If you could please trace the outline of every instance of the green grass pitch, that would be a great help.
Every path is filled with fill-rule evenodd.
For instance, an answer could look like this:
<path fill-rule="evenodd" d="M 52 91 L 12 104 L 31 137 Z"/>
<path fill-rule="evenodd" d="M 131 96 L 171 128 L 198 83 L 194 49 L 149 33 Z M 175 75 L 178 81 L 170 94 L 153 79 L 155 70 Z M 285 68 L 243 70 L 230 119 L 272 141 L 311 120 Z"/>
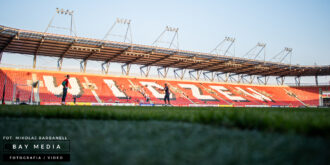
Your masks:
<path fill-rule="evenodd" d="M 0 125 L 1 135 L 26 135 L 41 136 L 48 135 L 67 136 L 71 141 L 71 164 L 328 164 L 330 160 L 330 109 L 291 108 L 215 108 L 207 107 L 199 108 L 177 107 L 122 107 L 116 106 L 102 107 L 74 106 L 17 106 L 1 105 L 0 110 Z M 44 164 L 52 164 L 48 162 Z"/>

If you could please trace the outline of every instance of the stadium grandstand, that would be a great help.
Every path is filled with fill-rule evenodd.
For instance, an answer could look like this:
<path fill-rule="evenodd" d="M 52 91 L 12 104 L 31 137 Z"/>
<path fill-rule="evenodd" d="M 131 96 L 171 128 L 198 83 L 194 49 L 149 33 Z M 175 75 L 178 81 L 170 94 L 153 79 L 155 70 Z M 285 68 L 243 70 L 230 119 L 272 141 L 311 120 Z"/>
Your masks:
<path fill-rule="evenodd" d="M 274 57 L 277 61 L 258 60 L 267 44 L 259 43 L 246 54 L 246 59 L 227 55 L 235 39 L 227 36 L 216 48 L 209 53 L 204 53 L 180 50 L 176 42 L 178 28 L 167 27 L 152 45 L 140 45 L 132 43 L 130 28 L 130 20 L 118 18 L 103 40 L 77 37 L 71 20 L 70 35 L 64 35 L 48 33 L 47 29 L 53 27 L 51 21 L 45 32 L 39 32 L 0 26 L 0 54 L 6 53 L 15 53 L 33 56 L 33 69 L 19 69 L 2 67 L 0 71 L 1 99 L 4 104 L 15 104 L 19 95 L 20 102 L 45 105 L 60 104 L 62 92 L 61 82 L 65 75 L 70 74 L 70 86 L 68 92 L 67 104 L 73 104 L 74 97 L 79 105 L 162 105 L 164 96 L 162 89 L 165 83 L 169 84 L 171 104 L 175 106 L 199 106 L 272 107 L 329 106 L 329 84 L 322 85 L 318 83 L 318 76 L 330 76 L 330 66 L 303 66 L 284 63 L 284 59 L 289 58 L 293 50 L 287 47 Z M 36 60 L 38 56 L 54 57 L 58 59 L 58 71 L 42 70 L 36 70 Z M 124 38 L 124 42 L 109 41 L 105 38 L 111 34 L 111 30 L 117 24 L 123 24 L 128 28 Z M 81 61 L 81 72 L 62 72 L 62 63 L 64 59 L 76 59 Z M 97 61 L 102 62 L 102 73 L 96 74 L 86 73 L 87 61 Z M 168 48 L 155 46 L 164 33 L 170 33 L 174 34 Z M 108 74 L 110 63 L 122 63 L 122 75 L 116 76 Z M 300 77 L 315 76 L 315 86 L 300 86 Z M 140 65 L 141 77 L 130 76 L 131 65 Z M 284 82 L 286 77 L 295 77 L 296 86 L 285 86 Z M 150 77 L 149 73 L 152 66 L 157 68 L 158 78 Z M 66 14 L 73 17 L 73 12 L 57 8 L 57 14 Z M 268 77 L 275 77 L 279 85 L 268 85 Z M 174 68 L 175 79 L 168 79 L 169 68 Z M 187 71 L 192 80 L 183 80 Z M 228 46 L 223 49 L 219 50 L 226 42 Z M 235 79 L 229 83 L 229 79 Z M 254 83 L 256 78 L 258 84 Z M 200 80 L 203 75 L 204 80 Z"/>

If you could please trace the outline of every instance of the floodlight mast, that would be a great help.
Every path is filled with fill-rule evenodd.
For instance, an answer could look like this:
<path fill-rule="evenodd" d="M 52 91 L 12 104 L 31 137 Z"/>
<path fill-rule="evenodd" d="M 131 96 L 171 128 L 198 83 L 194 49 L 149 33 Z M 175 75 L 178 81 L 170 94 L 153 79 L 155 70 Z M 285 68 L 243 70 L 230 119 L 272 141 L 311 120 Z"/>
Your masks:
<path fill-rule="evenodd" d="M 123 42 L 126 42 L 127 39 L 132 45 L 133 40 L 132 42 L 131 20 L 130 19 L 118 18 L 116 20 L 110 28 L 104 37 L 103 40 L 106 40 L 109 36 L 113 35 L 111 36 L 118 36 L 123 38 Z M 114 29 L 117 24 L 122 24 L 127 26 L 126 29 L 125 35 L 124 36 L 120 35 L 113 34 L 111 33 L 113 29 Z M 128 38 L 128 33 L 130 33 L 129 36 Z"/>
<path fill-rule="evenodd" d="M 259 57 L 262 52 L 263 52 L 263 56 L 262 60 L 265 62 L 266 51 L 265 53 L 266 44 L 264 43 L 258 42 L 256 45 L 245 54 L 244 53 L 243 58 L 247 58 L 255 60 Z"/>
<path fill-rule="evenodd" d="M 266 51 L 266 44 L 264 43 L 259 42 L 245 54 L 241 57 L 250 59 L 255 60 L 257 60 L 260 55 L 263 55 L 262 59 L 263 63 L 265 63 Z M 245 72 L 249 71 L 248 67 L 244 67 L 246 68 L 241 68 L 242 72 L 238 73 L 241 75 L 238 75 L 239 82 L 242 82 L 240 81 L 241 79 L 243 83 L 245 81 L 247 82 L 251 84 L 252 84 L 253 80 L 255 79 L 255 75 L 253 75 L 245 74 Z M 249 82 L 245 77 L 246 77 L 249 76 L 250 78 Z M 260 76 L 258 79 L 258 82 L 260 82 Z M 262 66 L 257 66 L 260 67 L 262 68 Z M 266 82 L 266 81 L 267 80 L 263 81 Z"/>
<path fill-rule="evenodd" d="M 169 27 L 171 26 L 166 26 L 164 30 L 156 39 L 152 44 L 152 46 L 157 46 L 157 44 L 163 43 L 168 44 L 168 48 L 172 48 L 173 45 L 174 49 L 180 50 L 179 49 L 179 38 L 178 34 L 179 28 Z M 165 67 L 159 67 L 157 68 L 158 76 L 164 78 L 166 78 L 169 70 L 169 67 L 167 66 Z M 168 33 L 170 35 L 171 32 L 173 35 L 170 41 L 162 41 L 163 36 L 164 38 L 165 33 Z M 176 39 L 176 43 L 175 45 L 175 41 Z"/>
<path fill-rule="evenodd" d="M 291 48 L 286 47 L 277 54 L 268 61 L 271 61 L 279 63 L 284 63 L 285 59 L 287 59 L 289 55 L 289 73 L 291 70 L 291 63 L 292 53 L 293 49 Z M 283 85 L 285 80 L 285 76 L 279 76 L 277 77 L 276 78 L 277 84 L 279 85 Z M 296 77 L 295 81 L 298 78 L 300 81 L 300 77 Z"/>
<path fill-rule="evenodd" d="M 277 54 L 272 58 L 269 60 L 272 61 L 282 63 L 283 63 L 285 59 L 289 56 L 289 65 L 291 65 L 292 51 L 294 50 L 291 48 L 285 47 L 284 49 Z"/>
<path fill-rule="evenodd" d="M 169 45 L 168 49 L 169 48 L 171 48 L 173 44 L 174 48 L 179 49 L 179 39 L 178 34 L 179 28 L 169 27 L 171 26 L 166 26 L 165 29 L 157 38 L 152 44 L 153 46 L 157 46 L 156 45 L 163 42 L 164 43 L 168 43 Z M 163 41 L 161 40 L 163 36 L 164 36 L 166 32 L 170 33 L 174 33 L 172 38 L 170 42 L 166 41 Z M 174 44 L 174 40 L 176 39 L 176 44 Z"/>
<path fill-rule="evenodd" d="M 115 36 L 123 38 L 122 42 L 126 42 L 127 40 L 130 44 L 130 47 L 128 48 L 120 54 L 125 54 L 125 52 L 127 52 L 131 50 L 133 50 L 133 43 L 131 27 L 131 20 L 129 19 L 121 18 L 117 18 L 105 35 L 103 39 L 104 40 L 108 39 L 109 36 Z M 124 35 L 116 34 L 111 33 L 117 24 L 121 24 L 125 26 L 126 26 L 125 34 Z M 101 64 L 102 70 L 103 73 L 108 74 L 111 59 L 108 59 Z M 126 75 L 129 75 L 131 64 L 123 64 L 121 68 L 122 68 L 122 73 Z M 106 68 L 104 68 L 104 65 L 106 65 Z"/>
<path fill-rule="evenodd" d="M 216 47 L 209 52 L 209 54 L 213 54 L 216 56 L 226 56 L 231 49 L 234 44 L 236 39 L 235 38 L 226 36 Z M 218 77 L 218 81 L 220 79 L 225 80 L 220 76 L 224 74 L 228 77 L 228 74 L 226 73 L 216 73 L 213 71 L 204 71 L 203 74 L 205 79 L 210 79 L 208 80 L 214 81 L 216 76 Z M 217 65 L 219 64 L 213 64 L 206 67 L 212 67 Z M 235 48 L 233 51 L 233 55 L 235 56 Z M 225 82 L 229 81 L 228 80 L 228 78 L 226 78 Z M 210 77 L 206 74 L 211 74 L 211 77 Z M 200 68 L 196 70 L 203 69 L 204 68 Z"/>
<path fill-rule="evenodd" d="M 70 31 L 70 35 L 74 34 L 74 36 L 77 36 L 75 23 L 74 22 L 74 18 L 73 14 L 74 12 L 72 9 L 71 11 L 67 9 L 68 10 L 56 8 L 56 12 L 51 19 L 44 33 L 46 33 L 49 29 L 50 28 L 61 29 L 68 30 Z M 54 19 L 56 15 L 66 15 L 70 16 L 70 28 L 54 26 L 52 24 Z"/>
<path fill-rule="evenodd" d="M 225 37 L 226 38 L 222 40 L 215 48 L 210 51 L 210 54 L 214 53 L 218 56 L 222 55 L 225 56 L 226 56 L 230 49 L 234 43 L 235 42 L 235 38 L 231 37 L 227 37 L 229 36 Z M 223 47 L 227 44 L 225 43 L 229 43 L 229 45 L 223 50 L 222 47 Z M 225 53 L 221 53 L 222 51 Z"/>
<path fill-rule="evenodd" d="M 50 28 L 58 29 L 67 30 L 70 32 L 70 36 L 72 36 L 77 37 L 76 28 L 76 26 L 74 22 L 74 14 L 73 16 L 74 11 L 72 10 L 56 8 L 56 11 L 45 30 L 44 33 L 47 33 Z M 69 28 L 67 27 L 53 26 L 53 22 L 56 15 L 66 15 L 70 17 L 70 24 Z M 33 68 L 36 68 L 36 59 L 40 49 L 42 46 L 44 42 L 44 35 L 40 41 L 38 46 L 34 54 L 33 63 Z M 71 44 L 67 49 L 64 54 L 62 54 L 60 58 L 58 60 L 58 69 L 61 70 L 62 65 L 63 57 L 70 49 L 73 44 Z"/>

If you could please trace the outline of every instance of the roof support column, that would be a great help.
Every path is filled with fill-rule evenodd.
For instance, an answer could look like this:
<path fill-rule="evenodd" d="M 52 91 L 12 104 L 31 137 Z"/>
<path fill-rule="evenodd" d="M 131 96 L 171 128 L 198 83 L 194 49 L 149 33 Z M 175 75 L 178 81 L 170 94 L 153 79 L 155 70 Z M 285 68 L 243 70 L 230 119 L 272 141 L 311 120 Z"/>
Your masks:
<path fill-rule="evenodd" d="M 251 81 L 248 81 L 245 77 L 250 76 L 250 80 L 251 80 L 251 75 L 247 75 L 241 74 L 241 76 L 240 74 L 238 78 L 239 80 L 237 81 L 245 83 L 250 83 L 251 85 Z"/>
<path fill-rule="evenodd" d="M 0 52 L 0 63 L 1 65 L 2 55 L 3 57 L 3 52 Z"/>
<path fill-rule="evenodd" d="M 207 79 L 211 81 L 214 81 L 215 77 L 215 73 L 213 72 L 203 72 L 204 79 Z M 211 77 L 208 76 L 209 73 L 211 73 Z"/>
<path fill-rule="evenodd" d="M 57 66 L 58 70 L 61 71 L 62 67 L 63 58 L 59 58 L 57 62 L 58 65 Z"/>
<path fill-rule="evenodd" d="M 283 76 L 279 76 L 281 77 L 276 77 L 277 84 L 279 85 L 283 85 L 285 80 L 285 77 Z"/>
<path fill-rule="evenodd" d="M 178 69 L 175 69 L 173 70 L 175 78 L 178 78 L 182 80 L 183 79 L 186 72 L 186 69 L 176 68 Z M 178 72 L 179 70 L 180 72 Z M 181 76 L 180 73 L 181 72 Z"/>
<path fill-rule="evenodd" d="M 36 61 L 37 55 L 35 53 L 33 60 L 33 69 L 37 68 L 36 67 Z"/>
<path fill-rule="evenodd" d="M 236 76 L 238 74 L 234 73 L 233 74 L 229 74 L 228 77 L 231 81 L 232 82 L 240 83 L 239 75 L 237 80 L 232 76 Z"/>
<path fill-rule="evenodd" d="M 268 84 L 269 77 L 267 76 L 258 76 L 257 79 L 259 84 L 266 85 Z M 264 78 L 264 80 L 261 79 Z"/>
<path fill-rule="evenodd" d="M 243 74 L 239 75 L 238 74 L 237 83 L 239 83 L 243 82 L 244 84 L 244 81 L 245 77 L 244 79 Z"/>
<path fill-rule="evenodd" d="M 149 75 L 149 71 L 150 73 L 151 66 L 141 66 L 140 69 L 141 76 L 148 77 Z"/>
<path fill-rule="evenodd" d="M 167 76 L 167 75 L 169 68 L 167 67 L 159 67 L 158 69 L 157 67 L 158 77 L 166 78 Z M 162 71 L 161 70 L 163 70 L 163 74 Z"/>
<path fill-rule="evenodd" d="M 131 65 L 129 64 L 123 64 L 125 65 L 121 65 L 122 71 L 122 75 L 124 75 L 128 76 L 130 71 Z"/>
<path fill-rule="evenodd" d="M 315 75 L 315 83 L 317 87 L 318 85 L 318 77 L 319 76 Z"/>
<path fill-rule="evenodd" d="M 248 83 L 252 84 L 256 76 L 254 75 L 250 75 L 250 82 Z"/>
<path fill-rule="evenodd" d="M 299 76 L 295 77 L 295 82 L 296 86 L 300 86 L 300 82 L 301 78 L 302 77 Z"/>
<path fill-rule="evenodd" d="M 199 70 L 191 70 L 190 72 L 189 70 L 189 75 L 191 80 L 192 78 L 196 80 L 199 80 L 201 73 L 201 71 Z M 196 77 L 194 74 L 192 73 L 196 73 Z"/>
<path fill-rule="evenodd" d="M 84 60 L 80 62 L 80 71 L 85 73 L 86 71 L 87 64 L 87 60 Z"/>
<path fill-rule="evenodd" d="M 224 82 L 228 82 L 229 76 L 229 74 L 228 73 L 224 73 L 220 72 L 216 74 L 218 81 L 222 80 Z M 222 78 L 221 75 L 225 75 L 225 79 Z"/>
<path fill-rule="evenodd" d="M 324 106 L 323 101 L 322 92 L 323 94 L 322 89 L 323 88 L 319 88 L 319 106 Z"/>
<path fill-rule="evenodd" d="M 108 74 L 110 63 L 111 62 L 105 62 L 101 64 L 102 72 L 102 73 L 107 74 Z M 106 65 L 106 67 L 103 66 Z"/>

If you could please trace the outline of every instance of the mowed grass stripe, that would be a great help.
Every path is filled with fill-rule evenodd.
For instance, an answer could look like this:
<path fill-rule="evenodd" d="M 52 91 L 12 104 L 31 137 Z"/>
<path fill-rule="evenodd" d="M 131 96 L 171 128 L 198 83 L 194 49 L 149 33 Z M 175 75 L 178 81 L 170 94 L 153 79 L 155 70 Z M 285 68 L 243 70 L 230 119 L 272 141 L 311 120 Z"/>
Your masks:
<path fill-rule="evenodd" d="M 99 119 L 106 120 L 110 119 L 119 120 L 151 120 L 174 121 L 180 121 L 196 123 L 207 124 L 246 129 L 254 129 L 273 132 L 277 132 L 294 133 L 306 135 L 314 135 L 330 137 L 330 109 L 298 108 L 293 109 L 291 108 L 229 108 L 207 107 L 200 107 L 196 108 L 188 107 L 134 107 L 112 106 L 108 107 L 100 106 L 24 106 L 2 105 L 0 108 L 0 116 L 7 117 L 32 117 L 55 118 L 90 119 Z"/>

